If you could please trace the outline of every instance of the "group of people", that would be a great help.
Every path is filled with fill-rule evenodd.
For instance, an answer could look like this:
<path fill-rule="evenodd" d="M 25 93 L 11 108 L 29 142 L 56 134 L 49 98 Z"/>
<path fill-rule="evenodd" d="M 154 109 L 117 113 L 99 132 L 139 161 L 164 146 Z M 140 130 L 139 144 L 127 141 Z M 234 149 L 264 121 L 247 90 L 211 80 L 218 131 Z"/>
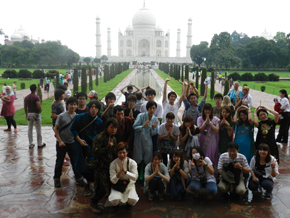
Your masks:
<path fill-rule="evenodd" d="M 287 94 L 285 90 L 280 90 L 280 108 L 284 121 L 284 128 L 288 124 L 288 129 L 280 132 L 275 140 L 275 128 L 279 120 L 279 112 L 261 106 L 256 108 L 253 118 L 250 109 L 252 98 L 248 96 L 244 97 L 249 91 L 248 87 L 243 87 L 243 93 L 238 90 L 239 83 L 234 83 L 234 89 L 229 92 L 227 96 L 216 94 L 214 98 L 216 105 L 206 104 L 207 90 L 206 86 L 203 98 L 199 100 L 199 94 L 193 83 L 181 82 L 182 92 L 179 99 L 174 91 L 167 93 L 167 83 L 172 78 L 167 78 L 164 83 L 162 104 L 154 102 L 156 91 L 149 86 L 140 89 L 133 85 L 126 86 L 120 91 L 126 96 L 126 101 L 121 105 L 115 105 L 116 97 L 114 93 L 110 92 L 105 97 L 105 104 L 98 100 L 98 93 L 93 90 L 88 94 L 81 92 L 72 97 L 65 86 L 61 85 L 55 91 L 51 115 L 56 141 L 57 156 L 54 175 L 55 187 L 61 187 L 61 180 L 62 166 L 67 153 L 70 159 L 75 176 L 76 184 L 84 187 L 83 196 L 94 195 L 90 200 L 89 206 L 92 211 L 99 214 L 103 212 L 103 205 L 98 202 L 108 193 L 108 200 L 115 206 L 126 202 L 128 210 L 137 203 L 139 198 L 137 194 L 135 184 L 137 180 L 144 181 L 144 188 L 148 193 L 148 199 L 152 201 L 157 193 L 161 201 L 168 192 L 170 200 L 180 200 L 185 198 L 186 192 L 192 193 L 197 198 L 200 193 L 200 189 L 205 188 L 207 198 L 212 199 L 217 193 L 218 189 L 227 196 L 228 192 L 239 195 L 245 194 L 248 179 L 248 188 L 253 191 L 258 191 L 261 187 L 266 190 L 265 199 L 271 199 L 274 180 L 278 174 L 279 153 L 276 141 L 287 142 L 288 137 L 290 109 Z M 36 85 L 31 85 L 31 94 L 25 98 L 25 111 L 29 125 L 28 129 L 29 147 L 33 149 L 32 129 L 33 123 L 36 123 L 38 148 L 44 146 L 41 136 L 41 107 L 39 98 L 36 94 Z M 178 126 L 178 111 L 183 101 L 185 108 L 181 126 Z M 254 143 L 254 125 L 259 129 Z M 274 120 L 268 117 L 269 112 L 274 115 Z M 87 96 L 91 100 L 87 104 Z"/>

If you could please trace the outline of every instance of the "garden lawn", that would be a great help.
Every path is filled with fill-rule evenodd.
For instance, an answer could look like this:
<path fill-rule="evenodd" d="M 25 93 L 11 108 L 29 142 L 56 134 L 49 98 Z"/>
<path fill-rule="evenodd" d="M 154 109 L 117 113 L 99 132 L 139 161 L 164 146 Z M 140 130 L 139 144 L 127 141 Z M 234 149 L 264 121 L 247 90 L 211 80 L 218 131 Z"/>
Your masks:
<path fill-rule="evenodd" d="M 265 86 L 266 89 L 265 90 L 266 93 L 275 95 L 279 96 L 279 92 L 281 89 L 285 89 L 289 94 L 290 92 L 290 81 L 286 81 L 272 82 L 271 81 L 262 83 L 263 82 L 256 82 L 242 81 L 239 83 L 243 86 L 245 84 L 247 84 L 250 89 L 255 89 L 253 90 L 261 91 L 261 86 Z"/>
<path fill-rule="evenodd" d="M 35 84 L 39 84 L 39 79 L 23 79 L 13 78 L 9 79 L 5 78 L 0 78 L 0 84 L 1 90 L 3 86 L 5 83 L 8 87 L 9 86 L 13 87 L 13 83 L 16 82 L 17 89 L 18 91 L 21 90 L 21 85 L 19 84 L 24 83 L 25 83 L 25 89 L 29 89 L 30 85 Z"/>
<path fill-rule="evenodd" d="M 98 98 L 101 99 L 109 92 L 120 82 L 133 71 L 133 69 L 129 69 L 119 74 L 113 79 L 105 83 L 103 81 L 103 77 L 99 78 L 99 85 L 97 86 L 95 85 L 95 81 L 93 81 L 93 89 L 98 92 Z M 46 100 L 42 102 L 42 111 L 41 115 L 42 119 L 42 125 L 45 126 L 52 126 L 51 111 L 51 106 L 54 99 L 53 97 L 51 98 Z M 18 125 L 27 125 L 27 122 L 24 110 L 24 108 L 15 112 L 15 116 L 14 117 L 17 124 Z M 7 125 L 5 120 L 3 116 L 0 119 L 0 125 Z M 79 91 L 81 91 L 81 87 L 79 85 Z M 88 90 L 87 94 L 90 91 Z M 88 86 L 89 88 L 89 83 Z"/>
<path fill-rule="evenodd" d="M 248 72 L 252 73 L 253 76 L 258 73 L 265 73 L 267 75 L 271 74 L 272 73 L 273 73 L 279 76 L 280 77 L 286 78 L 290 78 L 290 72 L 273 71 L 227 71 L 228 73 L 228 75 L 232 73 L 236 72 L 242 75 L 242 74 L 246 73 L 250 73 Z M 223 77 L 225 73 L 223 71 L 222 73 Z"/>

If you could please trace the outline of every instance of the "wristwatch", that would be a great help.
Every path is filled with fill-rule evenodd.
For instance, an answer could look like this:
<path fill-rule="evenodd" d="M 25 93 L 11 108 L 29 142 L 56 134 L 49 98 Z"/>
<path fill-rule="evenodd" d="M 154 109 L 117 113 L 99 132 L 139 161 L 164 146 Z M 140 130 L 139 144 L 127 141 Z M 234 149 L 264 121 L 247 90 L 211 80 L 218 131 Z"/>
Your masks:
<path fill-rule="evenodd" d="M 241 167 L 241 172 L 243 169 L 243 167 Z"/>
<path fill-rule="evenodd" d="M 207 164 L 203 165 L 206 167 L 209 165 Z"/>

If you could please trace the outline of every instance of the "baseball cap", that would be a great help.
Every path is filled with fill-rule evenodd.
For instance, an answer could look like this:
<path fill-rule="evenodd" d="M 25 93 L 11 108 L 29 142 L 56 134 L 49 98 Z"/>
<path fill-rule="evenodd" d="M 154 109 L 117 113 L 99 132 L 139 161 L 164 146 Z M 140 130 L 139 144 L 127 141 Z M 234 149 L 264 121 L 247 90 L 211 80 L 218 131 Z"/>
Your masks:
<path fill-rule="evenodd" d="M 96 91 L 92 90 L 91 90 L 87 96 L 90 97 L 97 97 L 98 95 L 98 93 Z"/>

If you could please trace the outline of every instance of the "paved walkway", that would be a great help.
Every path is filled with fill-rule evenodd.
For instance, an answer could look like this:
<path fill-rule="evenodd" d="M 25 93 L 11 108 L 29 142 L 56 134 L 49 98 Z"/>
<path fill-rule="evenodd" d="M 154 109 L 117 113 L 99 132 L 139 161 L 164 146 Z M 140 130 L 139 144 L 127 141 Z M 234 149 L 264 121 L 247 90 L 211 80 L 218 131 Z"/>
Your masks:
<path fill-rule="evenodd" d="M 259 194 L 253 197 L 250 191 L 247 199 L 243 200 L 239 199 L 228 201 L 223 200 L 219 194 L 212 201 L 208 201 L 203 197 L 196 199 L 189 195 L 182 201 L 171 201 L 167 198 L 162 202 L 156 199 L 150 203 L 147 199 L 147 195 L 143 193 L 143 185 L 137 182 L 137 190 L 140 200 L 132 210 L 128 211 L 122 206 L 116 210 L 110 207 L 105 208 L 105 213 L 101 216 L 97 216 L 90 211 L 88 206 L 89 198 L 93 197 L 82 197 L 83 188 L 75 185 L 74 181 L 74 177 L 71 166 L 63 167 L 62 176 L 61 180 L 62 184 L 62 188 L 54 188 L 53 178 L 55 161 L 55 139 L 51 127 L 42 127 L 43 139 L 47 146 L 39 149 L 38 148 L 28 149 L 27 126 L 19 126 L 19 131 L 16 135 L 14 132 L 3 132 L 4 126 L 0 126 L 0 218 L 20 218 L 24 217 L 43 218 L 66 218 L 81 217 L 85 218 L 100 217 L 116 217 L 120 218 L 131 217 L 146 218 L 174 217 L 211 218 L 217 217 L 234 218 L 254 217 L 286 218 L 290 217 L 290 203 L 289 199 L 290 191 L 290 151 L 289 147 L 285 146 L 280 147 L 280 174 L 275 182 L 272 200 L 263 200 Z M 103 203 L 107 200 L 103 198 Z"/>

